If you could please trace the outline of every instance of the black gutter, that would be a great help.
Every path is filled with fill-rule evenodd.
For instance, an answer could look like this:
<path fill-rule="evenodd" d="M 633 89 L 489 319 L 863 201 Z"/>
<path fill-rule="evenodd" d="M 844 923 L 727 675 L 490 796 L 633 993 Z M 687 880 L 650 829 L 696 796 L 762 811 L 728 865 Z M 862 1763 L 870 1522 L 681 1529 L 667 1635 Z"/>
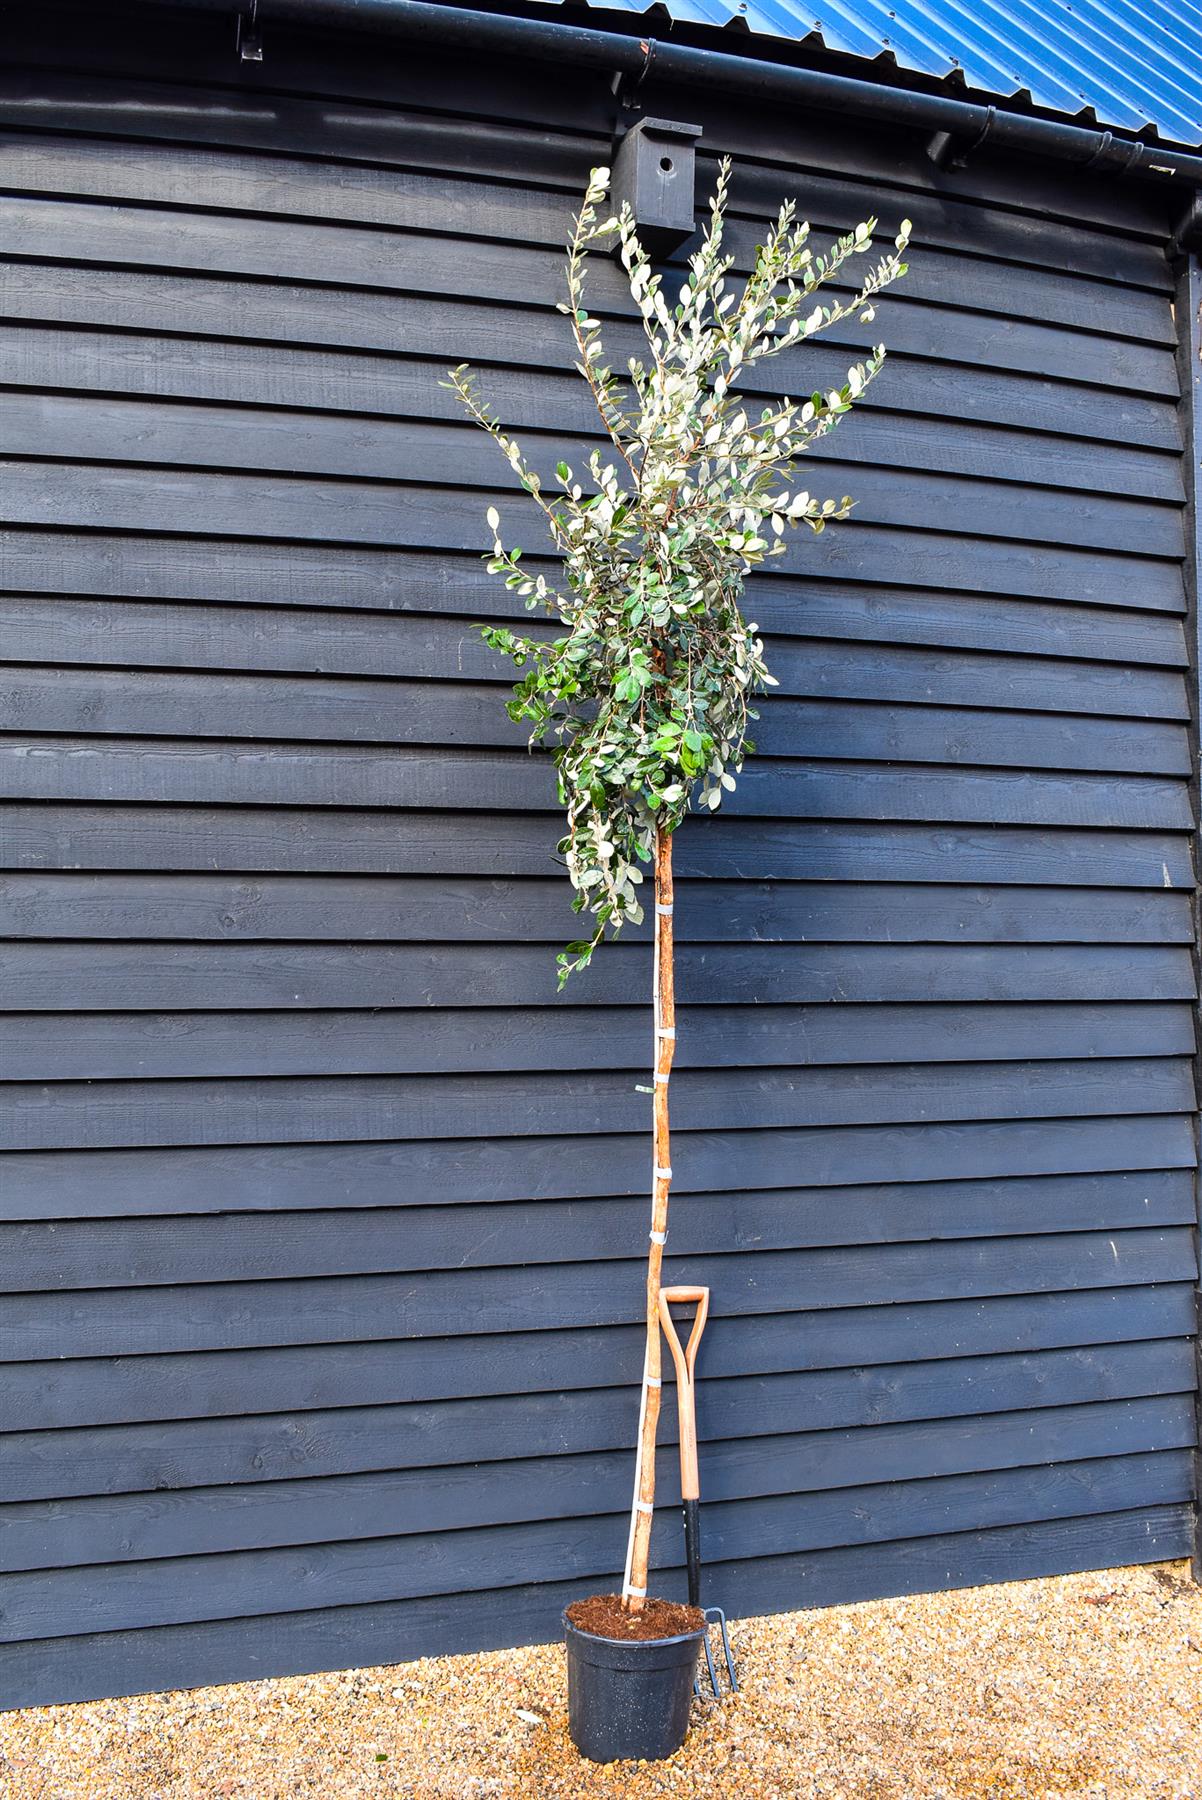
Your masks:
<path fill-rule="evenodd" d="M 932 134 L 935 160 L 951 146 L 974 147 L 988 138 L 989 147 L 1101 171 L 1202 185 L 1202 155 L 1150 145 L 1141 141 L 977 103 L 722 52 L 548 21 L 466 10 L 425 0 L 256 0 L 148 0 L 142 2 L 158 10 L 205 10 L 254 17 L 256 29 L 278 22 L 399 35 L 440 47 L 597 70 L 638 80 L 655 77 L 697 89 L 716 90 L 766 102 L 793 104 L 815 111 L 847 113 Z"/>

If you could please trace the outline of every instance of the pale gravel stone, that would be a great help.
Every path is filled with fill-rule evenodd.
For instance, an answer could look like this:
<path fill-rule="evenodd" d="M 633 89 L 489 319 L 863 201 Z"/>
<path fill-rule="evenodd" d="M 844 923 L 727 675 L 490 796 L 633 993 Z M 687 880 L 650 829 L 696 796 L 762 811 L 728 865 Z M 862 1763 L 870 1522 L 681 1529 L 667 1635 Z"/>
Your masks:
<path fill-rule="evenodd" d="M 561 1648 L 550 1646 L 0 1715 L 0 1795 L 5 1800 L 497 1800 L 962 1800 L 1202 1800 L 1202 1591 L 1190 1583 L 1187 1564 L 1099 1572 L 741 1621 L 732 1628 L 745 1689 L 737 1699 L 697 1706 L 689 1741 L 670 1764 L 593 1766 L 577 1758 L 567 1737 Z"/>

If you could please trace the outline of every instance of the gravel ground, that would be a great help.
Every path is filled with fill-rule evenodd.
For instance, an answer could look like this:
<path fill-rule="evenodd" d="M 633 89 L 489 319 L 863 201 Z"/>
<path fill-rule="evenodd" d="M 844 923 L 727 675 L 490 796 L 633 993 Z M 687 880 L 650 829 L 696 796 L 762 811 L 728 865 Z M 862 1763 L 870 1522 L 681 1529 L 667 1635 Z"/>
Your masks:
<path fill-rule="evenodd" d="M 1202 1591 L 1190 1584 L 1185 1563 L 1100 1572 L 743 1621 L 732 1629 L 746 1690 L 736 1698 L 697 1706 L 687 1745 L 669 1764 L 590 1766 L 576 1757 L 567 1738 L 561 1648 L 550 1646 L 0 1715 L 0 1792 L 6 1800 L 287 1800 L 295 1796 L 337 1800 L 645 1800 L 663 1796 L 736 1800 L 1047 1800 L 1066 1795 L 1105 1800 L 1195 1800 L 1202 1795 Z"/>

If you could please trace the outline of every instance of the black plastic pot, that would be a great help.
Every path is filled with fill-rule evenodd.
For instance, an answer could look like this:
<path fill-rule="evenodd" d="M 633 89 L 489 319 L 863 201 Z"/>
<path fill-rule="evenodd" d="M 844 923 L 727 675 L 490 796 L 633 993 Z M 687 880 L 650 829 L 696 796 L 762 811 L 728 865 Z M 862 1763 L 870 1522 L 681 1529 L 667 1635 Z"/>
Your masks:
<path fill-rule="evenodd" d="M 565 1615 L 570 1737 L 583 1756 L 598 1762 L 626 1759 L 658 1760 L 671 1756 L 683 1742 L 687 1732 L 695 1672 L 704 1630 L 660 1639 L 620 1642 L 579 1631 Z"/>

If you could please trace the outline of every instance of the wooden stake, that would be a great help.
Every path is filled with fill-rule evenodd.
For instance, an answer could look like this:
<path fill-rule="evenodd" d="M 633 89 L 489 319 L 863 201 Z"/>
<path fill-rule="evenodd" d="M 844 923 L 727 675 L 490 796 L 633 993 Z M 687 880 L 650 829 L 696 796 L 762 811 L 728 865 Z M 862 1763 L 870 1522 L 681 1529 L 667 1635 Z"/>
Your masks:
<path fill-rule="evenodd" d="M 662 1366 L 659 1302 L 671 1180 L 669 1108 L 669 1085 L 675 1041 L 672 835 L 656 832 L 654 874 L 654 1030 L 653 1161 L 651 1225 L 646 1284 L 647 1330 L 634 1489 L 622 1603 L 633 1613 L 641 1612 L 645 1601 L 655 1484 L 655 1449 L 661 1398 Z"/>

